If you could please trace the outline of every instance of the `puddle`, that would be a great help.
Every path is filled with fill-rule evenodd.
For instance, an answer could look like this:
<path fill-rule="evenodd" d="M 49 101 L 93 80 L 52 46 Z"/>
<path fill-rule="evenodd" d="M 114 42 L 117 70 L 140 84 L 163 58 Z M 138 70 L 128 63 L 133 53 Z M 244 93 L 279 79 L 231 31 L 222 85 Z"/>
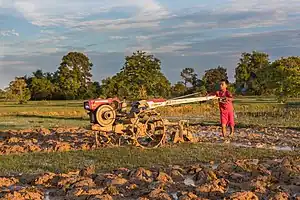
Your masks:
<path fill-rule="evenodd" d="M 219 164 L 211 164 L 213 165 L 209 164 L 203 164 L 204 167 L 208 167 L 214 169 L 212 170 L 216 170 L 218 168 Z"/>
<path fill-rule="evenodd" d="M 46 191 L 45 192 L 44 200 L 50 200 L 50 195 L 49 194 L 50 192 L 48 190 Z"/>
<path fill-rule="evenodd" d="M 178 200 L 177 192 L 172 193 L 170 194 L 174 200 Z"/>
<path fill-rule="evenodd" d="M 297 193 L 293 195 L 293 198 L 297 198 L 300 197 L 300 193 Z"/>
<path fill-rule="evenodd" d="M 270 148 L 273 149 L 283 151 L 293 151 L 294 149 L 294 148 L 287 146 L 275 146 Z"/>
<path fill-rule="evenodd" d="M 232 189 L 234 188 L 229 187 L 227 191 L 227 193 L 232 194 L 238 191 L 239 190 Z"/>
<path fill-rule="evenodd" d="M 200 132 L 195 134 L 194 136 L 197 137 L 219 137 L 220 136 L 220 132 L 214 131 L 202 131 Z"/>
<path fill-rule="evenodd" d="M 50 195 L 50 192 L 54 192 L 57 190 L 53 189 L 49 189 L 45 191 L 44 196 L 44 200 L 54 200 L 57 198 L 54 196 L 51 197 Z"/>
<path fill-rule="evenodd" d="M 255 145 L 250 145 L 234 142 L 230 143 L 230 144 L 237 147 L 255 148 L 268 149 L 272 149 L 280 151 L 291 151 L 296 150 L 295 148 L 288 146 L 269 146 L 269 147 L 264 144 L 265 145 L 253 146 Z"/>
<path fill-rule="evenodd" d="M 195 188 L 195 181 L 193 180 L 193 176 L 187 176 L 184 181 L 184 184 L 187 186 L 194 186 Z"/>
<path fill-rule="evenodd" d="M 7 186 L 9 187 L 2 188 L 2 191 L 12 192 L 13 191 L 17 191 L 27 188 L 25 186 L 21 186 L 13 185 L 11 186 Z"/>
<path fill-rule="evenodd" d="M 245 144 L 241 143 L 231 142 L 233 143 L 229 143 L 232 145 L 237 147 L 241 147 L 254 148 L 255 146 Z"/>

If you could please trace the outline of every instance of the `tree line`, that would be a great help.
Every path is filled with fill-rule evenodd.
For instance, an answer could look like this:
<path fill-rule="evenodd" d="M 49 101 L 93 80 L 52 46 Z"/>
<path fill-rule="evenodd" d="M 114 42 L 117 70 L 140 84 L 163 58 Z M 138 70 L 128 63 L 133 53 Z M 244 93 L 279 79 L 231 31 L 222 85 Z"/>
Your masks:
<path fill-rule="evenodd" d="M 54 73 L 44 72 L 40 69 L 33 72 L 31 76 L 17 77 L 9 83 L 9 87 L 4 90 L 0 90 L 0 96 L 7 100 L 16 100 L 22 104 L 29 100 L 68 100 L 96 98 L 100 97 L 104 98 L 116 96 L 120 98 L 125 97 L 132 100 L 157 97 L 170 98 L 197 92 L 204 95 L 208 92 L 214 91 L 218 89 L 218 82 L 222 79 L 228 79 L 227 73 L 227 69 L 221 66 L 207 70 L 200 78 L 194 68 L 185 68 L 180 72 L 181 80 L 172 85 L 171 83 L 161 71 L 161 61 L 152 55 L 142 51 L 136 51 L 131 55 L 125 57 L 125 62 L 122 68 L 116 74 L 101 81 L 101 83 L 92 80 L 92 74 L 91 72 L 93 65 L 89 58 L 84 54 L 80 52 L 70 52 L 66 55 L 64 55 L 58 68 Z M 270 63 L 268 53 L 254 51 L 250 53 L 243 52 L 235 69 L 235 82 L 230 83 L 229 90 L 234 93 L 240 95 L 275 95 L 282 99 L 289 97 L 298 96 L 300 92 L 300 57 L 293 56 L 289 57 L 283 57 Z"/>

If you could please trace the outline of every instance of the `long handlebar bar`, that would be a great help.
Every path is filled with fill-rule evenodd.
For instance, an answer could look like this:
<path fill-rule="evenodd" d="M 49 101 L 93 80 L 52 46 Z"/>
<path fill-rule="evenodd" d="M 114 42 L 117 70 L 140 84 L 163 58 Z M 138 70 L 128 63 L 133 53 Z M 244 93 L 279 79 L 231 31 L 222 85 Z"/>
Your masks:
<path fill-rule="evenodd" d="M 218 98 L 215 96 L 207 96 L 205 97 L 199 97 L 191 98 L 177 99 L 173 99 L 167 100 L 163 102 L 155 102 L 149 101 L 147 102 L 150 109 L 152 109 L 158 107 L 174 105 L 189 103 L 198 102 L 208 101 L 209 100 Z"/>

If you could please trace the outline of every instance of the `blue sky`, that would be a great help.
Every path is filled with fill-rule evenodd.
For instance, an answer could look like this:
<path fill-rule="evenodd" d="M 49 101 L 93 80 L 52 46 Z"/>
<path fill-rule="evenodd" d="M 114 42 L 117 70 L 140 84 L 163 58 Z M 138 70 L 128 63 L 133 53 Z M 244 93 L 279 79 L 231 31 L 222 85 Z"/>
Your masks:
<path fill-rule="evenodd" d="M 300 0 L 184 0 L 84 0 L 54 0 L 50 1 L 40 0 L 0 0 L 0 36 L 1 40 L 0 53 L 0 88 L 4 88 L 16 76 L 29 75 L 37 69 L 53 72 L 57 69 L 62 57 L 70 51 L 80 51 L 86 54 L 94 64 L 93 71 L 93 79 L 98 81 L 119 71 L 124 63 L 124 56 L 128 55 L 137 50 L 143 50 L 156 56 L 162 61 L 162 69 L 164 73 L 173 83 L 180 79 L 180 71 L 186 67 L 194 67 L 199 75 L 203 74 L 205 70 L 221 65 L 227 68 L 230 80 L 233 80 L 234 70 L 242 52 L 263 51 L 269 54 L 271 60 L 284 56 L 299 55 L 300 45 Z"/>

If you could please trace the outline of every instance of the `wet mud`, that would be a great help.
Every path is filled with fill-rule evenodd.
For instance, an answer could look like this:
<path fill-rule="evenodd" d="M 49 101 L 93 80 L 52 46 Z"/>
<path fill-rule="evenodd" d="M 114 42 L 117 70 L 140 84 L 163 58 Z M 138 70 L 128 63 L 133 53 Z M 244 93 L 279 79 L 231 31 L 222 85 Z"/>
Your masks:
<path fill-rule="evenodd" d="M 43 129 L 29 130 L 9 130 L 0 132 L 0 155 L 15 154 L 30 152 L 51 152 L 77 150 L 90 150 L 118 144 L 118 142 L 112 143 L 108 143 L 106 138 L 98 137 L 98 143 L 96 143 L 95 132 L 81 128 L 72 128 L 66 129 L 62 128 L 52 129 Z M 298 150 L 300 149 L 300 131 L 296 130 L 279 128 L 239 128 L 235 130 L 235 135 L 232 137 L 228 137 L 224 138 L 220 136 L 221 131 L 218 126 L 191 126 L 188 130 L 193 136 L 193 143 L 223 143 L 243 147 L 263 148 L 287 151 Z M 177 130 L 173 128 L 167 129 L 167 135 L 170 135 Z M 172 144 L 172 141 L 167 136 L 167 144 Z"/>
<path fill-rule="evenodd" d="M 127 200 L 131 199 L 142 200 L 152 199 L 173 200 L 227 199 L 244 200 L 268 199 L 277 200 L 300 199 L 300 160 L 287 158 L 279 159 L 258 160 L 238 160 L 219 163 L 202 163 L 186 166 L 180 166 L 176 165 L 163 168 L 137 168 L 133 169 L 121 168 L 105 173 L 96 173 L 94 166 L 90 166 L 81 170 L 62 173 L 23 174 L 15 176 L 0 177 L 0 199 L 41 199 L 50 200 L 77 199 L 82 200 L 89 199 L 123 199 Z"/>

